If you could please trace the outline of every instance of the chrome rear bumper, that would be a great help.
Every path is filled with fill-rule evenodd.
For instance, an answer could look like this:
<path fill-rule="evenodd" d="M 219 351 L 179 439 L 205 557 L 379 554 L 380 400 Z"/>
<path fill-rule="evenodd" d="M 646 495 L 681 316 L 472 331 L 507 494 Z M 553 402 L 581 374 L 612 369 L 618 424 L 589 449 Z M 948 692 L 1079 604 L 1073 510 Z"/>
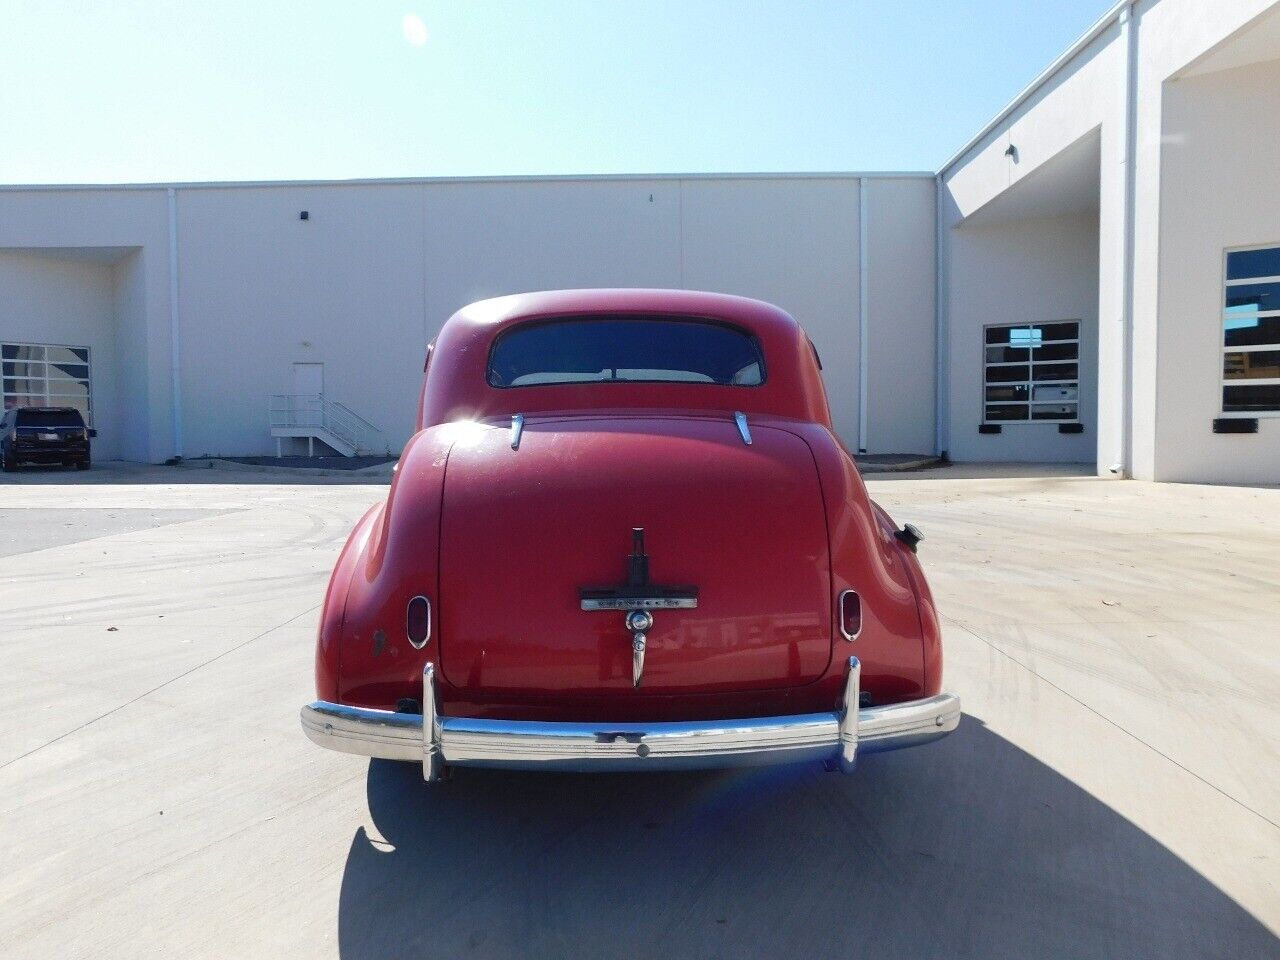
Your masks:
<path fill-rule="evenodd" d="M 946 693 L 917 701 L 857 709 L 861 670 L 857 658 L 851 658 L 840 712 L 733 720 L 610 724 L 492 720 L 440 716 L 436 706 L 433 664 L 425 665 L 423 677 L 423 714 L 398 713 L 317 701 L 301 708 L 301 725 L 309 738 L 322 747 L 353 754 L 422 763 L 426 780 L 439 779 L 445 765 L 573 771 L 626 771 L 715 768 L 823 760 L 833 762 L 846 772 L 853 771 L 858 753 L 897 749 L 933 741 L 957 729 L 961 712 L 958 696 Z"/>

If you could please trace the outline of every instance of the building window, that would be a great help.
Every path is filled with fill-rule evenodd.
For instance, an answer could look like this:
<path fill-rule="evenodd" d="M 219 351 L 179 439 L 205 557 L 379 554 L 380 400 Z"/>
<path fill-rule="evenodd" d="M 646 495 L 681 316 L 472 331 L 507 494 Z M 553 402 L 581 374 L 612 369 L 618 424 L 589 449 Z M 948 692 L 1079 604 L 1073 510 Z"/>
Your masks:
<path fill-rule="evenodd" d="M 1080 320 L 1036 324 L 994 325 L 985 327 L 984 424 L 1042 421 L 1079 423 L 1079 378 Z"/>
<path fill-rule="evenodd" d="M 1226 253 L 1223 324 L 1222 409 L 1224 413 L 1252 416 L 1259 412 L 1280 412 L 1280 247 L 1233 251 Z"/>
<path fill-rule="evenodd" d="M 86 347 L 16 343 L 0 343 L 0 370 L 2 374 L 3 404 L 5 411 L 14 407 L 37 406 L 74 407 L 80 411 L 87 425 L 92 425 L 90 378 L 90 350 Z"/>

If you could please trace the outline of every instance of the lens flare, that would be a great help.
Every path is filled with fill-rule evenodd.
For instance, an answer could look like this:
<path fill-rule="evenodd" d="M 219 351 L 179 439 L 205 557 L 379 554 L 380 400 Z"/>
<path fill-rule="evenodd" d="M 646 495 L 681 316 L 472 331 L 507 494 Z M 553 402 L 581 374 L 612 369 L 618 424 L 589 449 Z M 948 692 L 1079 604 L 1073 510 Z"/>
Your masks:
<path fill-rule="evenodd" d="M 402 29 L 406 41 L 413 46 L 418 47 L 424 46 L 428 39 L 428 31 L 425 23 L 420 16 L 411 13 L 405 15 L 402 22 Z"/>

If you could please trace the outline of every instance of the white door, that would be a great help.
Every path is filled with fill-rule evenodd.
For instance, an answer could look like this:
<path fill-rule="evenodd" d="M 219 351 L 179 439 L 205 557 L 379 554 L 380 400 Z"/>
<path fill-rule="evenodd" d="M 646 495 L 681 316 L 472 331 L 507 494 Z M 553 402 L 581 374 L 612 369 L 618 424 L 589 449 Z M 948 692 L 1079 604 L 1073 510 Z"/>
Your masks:
<path fill-rule="evenodd" d="M 293 394 L 292 405 L 299 425 L 320 426 L 322 422 L 321 401 L 324 392 L 323 375 L 324 364 L 296 362 L 293 366 Z"/>
<path fill-rule="evenodd" d="M 323 395 L 324 390 L 323 383 L 324 363 L 293 363 L 293 395 L 298 396 L 305 396 L 314 397 Z"/>

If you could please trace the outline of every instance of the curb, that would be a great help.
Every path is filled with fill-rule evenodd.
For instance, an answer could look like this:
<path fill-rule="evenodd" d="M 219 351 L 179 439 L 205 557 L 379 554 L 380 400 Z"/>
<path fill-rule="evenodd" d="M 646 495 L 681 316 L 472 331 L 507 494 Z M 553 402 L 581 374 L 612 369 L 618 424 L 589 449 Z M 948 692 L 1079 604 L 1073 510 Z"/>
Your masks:
<path fill-rule="evenodd" d="M 367 481 L 390 480 L 396 461 L 350 470 L 339 470 L 320 468 L 273 466 L 257 464 L 246 464 L 219 458 L 198 458 L 179 462 L 176 466 L 185 469 L 220 469 L 238 472 L 263 473 L 284 477 L 293 476 L 352 478 Z"/>
<path fill-rule="evenodd" d="M 859 472 L 863 474 L 910 472 L 928 469 L 935 467 L 942 466 L 943 462 L 938 457 L 928 456 L 910 459 L 906 458 L 901 460 L 888 463 L 880 462 L 867 462 L 855 459 Z"/>

